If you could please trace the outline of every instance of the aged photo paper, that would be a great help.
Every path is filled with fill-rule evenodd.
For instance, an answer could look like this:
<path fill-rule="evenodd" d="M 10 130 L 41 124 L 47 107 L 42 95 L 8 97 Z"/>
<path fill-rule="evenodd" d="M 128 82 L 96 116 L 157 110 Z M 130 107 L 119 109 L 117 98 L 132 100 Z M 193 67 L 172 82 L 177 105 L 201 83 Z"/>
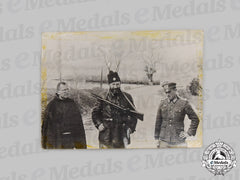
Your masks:
<path fill-rule="evenodd" d="M 42 147 L 46 149 L 115 149 L 120 148 L 124 149 L 143 148 L 193 148 L 202 146 L 203 99 L 202 95 L 203 71 L 203 30 L 158 30 L 156 31 L 125 31 L 103 32 L 47 32 L 42 34 L 41 81 L 41 100 L 42 116 L 41 121 Z"/>

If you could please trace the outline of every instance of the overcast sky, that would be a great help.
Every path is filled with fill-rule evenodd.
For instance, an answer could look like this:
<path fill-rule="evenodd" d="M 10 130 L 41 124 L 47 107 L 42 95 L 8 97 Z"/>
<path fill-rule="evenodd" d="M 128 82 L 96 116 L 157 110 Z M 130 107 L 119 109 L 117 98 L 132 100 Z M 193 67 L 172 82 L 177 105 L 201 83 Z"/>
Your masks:
<path fill-rule="evenodd" d="M 199 72 L 199 68 L 201 65 L 200 60 L 202 56 L 202 47 L 203 35 L 202 31 L 152 31 L 147 32 L 96 32 L 74 33 L 47 33 L 43 34 L 42 44 L 43 48 L 43 56 L 46 60 L 46 62 L 41 64 L 47 68 L 47 81 L 58 78 L 59 78 L 60 70 L 63 78 L 69 78 L 80 77 L 84 80 L 93 77 L 100 76 L 101 70 L 102 69 L 105 78 L 108 71 L 106 63 L 111 64 L 111 69 L 115 71 L 118 61 L 121 60 L 119 68 L 119 73 L 122 80 L 137 80 L 139 81 L 146 80 L 146 74 L 144 71 L 144 66 L 150 62 L 156 61 L 156 72 L 153 79 L 156 81 L 175 81 L 183 85 L 188 84 L 193 78 L 198 76 Z M 149 60 L 151 56 L 153 60 Z"/>

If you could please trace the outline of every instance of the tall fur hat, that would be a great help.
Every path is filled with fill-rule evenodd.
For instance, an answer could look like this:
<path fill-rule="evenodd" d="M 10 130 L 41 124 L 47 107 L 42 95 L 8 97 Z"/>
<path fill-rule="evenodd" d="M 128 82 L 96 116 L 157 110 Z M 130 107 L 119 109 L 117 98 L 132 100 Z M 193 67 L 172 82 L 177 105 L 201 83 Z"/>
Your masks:
<path fill-rule="evenodd" d="M 108 83 L 111 84 L 109 83 L 121 81 L 119 76 L 117 72 L 109 71 L 109 74 L 107 75 L 108 79 Z"/>

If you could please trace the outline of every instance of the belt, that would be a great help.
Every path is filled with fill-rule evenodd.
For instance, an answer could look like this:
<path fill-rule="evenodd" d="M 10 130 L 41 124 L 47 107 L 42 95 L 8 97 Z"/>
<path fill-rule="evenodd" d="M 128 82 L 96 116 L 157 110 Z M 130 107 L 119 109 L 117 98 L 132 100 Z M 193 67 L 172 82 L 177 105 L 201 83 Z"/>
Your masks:
<path fill-rule="evenodd" d="M 105 121 L 113 121 L 113 119 L 111 118 L 104 118 Z"/>
<path fill-rule="evenodd" d="M 71 134 L 71 132 L 63 132 L 62 135 L 67 135 Z"/>

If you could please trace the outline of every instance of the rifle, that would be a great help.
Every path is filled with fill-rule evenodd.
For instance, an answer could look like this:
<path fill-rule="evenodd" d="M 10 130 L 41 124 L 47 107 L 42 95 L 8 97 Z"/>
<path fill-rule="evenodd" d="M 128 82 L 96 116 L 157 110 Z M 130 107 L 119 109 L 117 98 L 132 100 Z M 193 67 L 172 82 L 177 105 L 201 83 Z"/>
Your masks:
<path fill-rule="evenodd" d="M 104 99 L 101 97 L 93 93 L 91 93 L 92 96 L 97 99 L 108 104 L 117 109 L 121 111 L 127 111 L 127 109 L 113 103 L 105 99 Z M 131 115 L 142 121 L 143 121 L 144 114 L 140 113 L 135 110 L 128 110 Z"/>

